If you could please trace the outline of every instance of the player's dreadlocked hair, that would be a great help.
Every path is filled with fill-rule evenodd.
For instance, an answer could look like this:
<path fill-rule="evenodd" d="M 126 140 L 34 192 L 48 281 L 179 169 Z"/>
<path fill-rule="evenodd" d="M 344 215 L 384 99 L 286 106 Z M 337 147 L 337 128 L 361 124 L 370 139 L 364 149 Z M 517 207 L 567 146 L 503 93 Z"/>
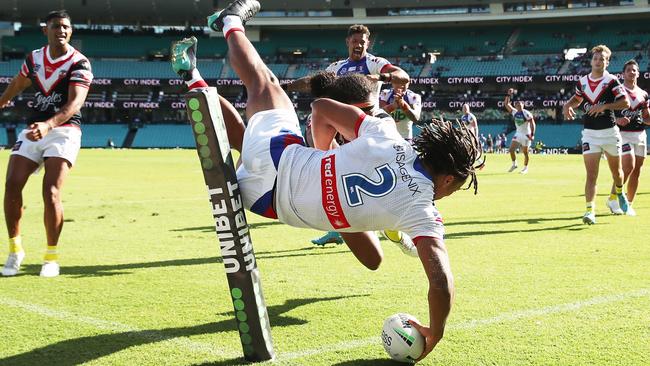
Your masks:
<path fill-rule="evenodd" d="M 451 174 L 461 181 L 466 181 L 470 179 L 466 189 L 474 188 L 474 195 L 478 190 L 478 182 L 476 177 L 475 170 L 481 167 L 484 161 L 479 163 L 482 152 L 473 133 L 463 124 L 458 122 L 434 120 L 423 125 L 421 133 L 413 139 L 413 145 L 423 163 L 427 167 L 435 174 Z"/>

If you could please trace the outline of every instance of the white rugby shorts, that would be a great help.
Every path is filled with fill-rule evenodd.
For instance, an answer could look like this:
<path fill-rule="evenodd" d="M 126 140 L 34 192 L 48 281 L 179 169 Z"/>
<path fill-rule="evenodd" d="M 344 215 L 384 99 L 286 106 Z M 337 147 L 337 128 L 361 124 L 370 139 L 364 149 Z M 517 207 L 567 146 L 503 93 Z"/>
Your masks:
<path fill-rule="evenodd" d="M 71 165 L 75 164 L 80 148 L 82 132 L 80 128 L 75 126 L 66 126 L 64 127 L 57 127 L 51 130 L 45 137 L 38 141 L 29 140 L 26 135 L 29 130 L 25 129 L 21 131 L 13 148 L 11 154 L 25 157 L 41 165 L 47 157 L 58 157 L 67 160 Z"/>
<path fill-rule="evenodd" d="M 528 137 L 527 135 L 521 132 L 516 132 L 512 139 L 512 142 L 516 142 L 525 147 L 530 147 L 532 143 L 532 142 Z"/>
<path fill-rule="evenodd" d="M 601 130 L 585 129 L 582 130 L 582 148 L 583 154 L 602 153 L 603 151 L 612 156 L 617 156 L 621 155 L 621 135 L 617 126 L 610 128 Z"/>
<path fill-rule="evenodd" d="M 622 155 L 633 155 L 641 157 L 647 157 L 647 135 L 645 130 L 641 131 L 621 131 L 622 143 Z"/>
<path fill-rule="evenodd" d="M 269 218 L 278 218 L 273 208 L 273 199 L 277 174 L 277 170 L 282 154 L 287 147 L 293 144 L 305 145 L 296 113 L 292 110 L 280 109 L 273 109 L 259 112 L 253 115 L 248 122 L 244 135 L 241 157 L 242 163 L 236 172 L 245 209 Z"/>

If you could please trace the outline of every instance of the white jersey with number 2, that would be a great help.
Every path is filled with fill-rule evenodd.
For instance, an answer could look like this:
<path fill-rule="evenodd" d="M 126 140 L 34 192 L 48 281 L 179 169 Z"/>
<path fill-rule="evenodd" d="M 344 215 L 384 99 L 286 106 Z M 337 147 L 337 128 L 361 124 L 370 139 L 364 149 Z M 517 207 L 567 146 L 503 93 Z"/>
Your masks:
<path fill-rule="evenodd" d="M 356 126 L 357 135 L 356 139 L 334 150 L 322 151 L 298 145 L 288 146 L 282 155 L 278 168 L 275 204 L 279 220 L 292 226 L 347 232 L 358 232 L 385 229 L 402 230 L 413 238 L 422 237 L 442 238 L 444 233 L 442 218 L 433 203 L 433 183 L 413 148 L 398 132 L 392 120 L 386 120 L 362 114 L 358 118 Z"/>

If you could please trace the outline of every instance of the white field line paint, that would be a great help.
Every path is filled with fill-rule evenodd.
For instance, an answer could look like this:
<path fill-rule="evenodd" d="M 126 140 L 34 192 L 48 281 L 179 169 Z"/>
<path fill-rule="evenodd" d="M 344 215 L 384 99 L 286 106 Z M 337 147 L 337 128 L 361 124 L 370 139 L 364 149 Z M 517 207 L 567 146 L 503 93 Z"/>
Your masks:
<path fill-rule="evenodd" d="M 204 201 L 209 203 L 209 198 L 202 198 L 196 197 L 194 198 L 159 198 L 155 199 L 135 200 L 125 200 L 103 201 L 99 202 L 77 203 L 79 204 L 71 203 L 64 203 L 64 208 L 71 207 L 94 207 L 107 206 L 107 207 L 120 205 L 127 204 L 143 204 L 155 202 L 174 202 L 197 201 Z"/>
<path fill-rule="evenodd" d="M 220 348 L 214 345 L 192 341 L 186 338 L 170 338 L 165 335 L 164 332 L 152 330 L 143 330 L 121 323 L 83 316 L 64 311 L 52 309 L 38 305 L 23 302 L 11 299 L 0 297 L 0 304 L 20 309 L 44 316 L 74 323 L 88 325 L 98 329 L 115 333 L 120 332 L 128 332 L 127 336 L 137 338 L 148 340 L 154 342 L 166 342 L 186 349 L 190 351 L 199 352 L 220 358 L 234 358 L 242 356 L 241 352 L 234 352 Z"/>
<path fill-rule="evenodd" d="M 576 311 L 586 307 L 623 301 L 634 298 L 644 297 L 650 295 L 650 289 L 641 289 L 635 291 L 613 295 L 597 297 L 578 302 L 557 305 L 540 308 L 503 313 L 494 317 L 483 319 L 473 320 L 447 325 L 446 330 L 466 330 L 499 323 L 511 322 L 517 320 L 531 318 L 566 312 Z M 302 358 L 319 354 L 348 350 L 367 346 L 375 344 L 381 346 L 381 338 L 378 336 L 364 339 L 342 342 L 296 352 L 280 354 L 276 360 L 278 362 Z"/>

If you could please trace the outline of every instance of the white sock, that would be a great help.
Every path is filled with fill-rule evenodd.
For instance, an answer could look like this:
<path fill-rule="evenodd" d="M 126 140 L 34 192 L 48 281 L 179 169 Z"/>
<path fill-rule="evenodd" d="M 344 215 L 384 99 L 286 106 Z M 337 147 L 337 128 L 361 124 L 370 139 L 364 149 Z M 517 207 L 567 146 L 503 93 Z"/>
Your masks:
<path fill-rule="evenodd" d="M 233 15 L 229 15 L 229 16 L 224 17 L 223 22 L 224 20 L 224 26 L 222 30 L 225 38 L 227 38 L 230 33 L 235 30 L 237 30 L 244 31 L 244 27 L 241 18 L 237 16 Z"/>
<path fill-rule="evenodd" d="M 198 69 L 194 68 L 191 75 L 191 80 L 185 82 L 189 89 L 191 89 L 202 86 L 204 85 L 195 85 L 196 83 L 203 84 L 198 82 L 204 81 Z"/>

